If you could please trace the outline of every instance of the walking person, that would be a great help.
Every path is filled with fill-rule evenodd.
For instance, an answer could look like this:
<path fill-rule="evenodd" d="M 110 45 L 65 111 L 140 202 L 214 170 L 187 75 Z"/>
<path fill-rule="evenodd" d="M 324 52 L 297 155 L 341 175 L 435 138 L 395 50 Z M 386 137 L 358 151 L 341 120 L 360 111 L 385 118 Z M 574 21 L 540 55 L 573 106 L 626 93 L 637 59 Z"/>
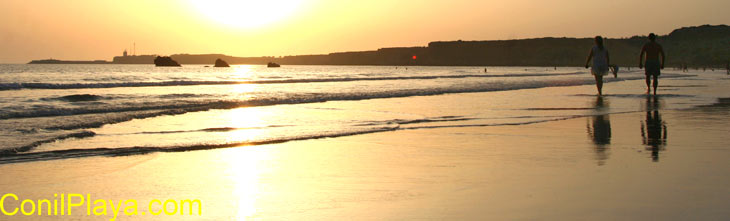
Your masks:
<path fill-rule="evenodd" d="M 656 36 L 654 33 L 650 33 L 648 37 L 650 41 L 644 45 L 641 50 L 639 64 L 639 69 L 646 67 L 645 71 L 646 79 L 647 90 L 647 94 L 649 94 L 651 89 L 650 82 L 651 84 L 651 78 L 653 78 L 654 95 L 656 95 L 658 84 L 658 78 L 660 74 L 660 70 L 664 68 L 665 55 L 662 46 L 656 42 Z M 658 59 L 661 54 L 661 61 Z M 644 63 L 644 56 L 646 56 L 646 59 Z"/>
<path fill-rule="evenodd" d="M 609 70 L 609 66 L 610 60 L 608 50 L 604 47 L 603 40 L 602 36 L 596 36 L 594 40 L 595 46 L 591 50 L 588 56 L 585 64 L 585 68 L 589 68 L 589 64 L 592 59 L 593 61 L 593 65 L 591 69 L 591 72 L 594 77 L 596 81 L 596 86 L 598 91 L 598 95 L 601 96 L 602 94 L 603 80 L 603 76 L 607 74 Z"/>

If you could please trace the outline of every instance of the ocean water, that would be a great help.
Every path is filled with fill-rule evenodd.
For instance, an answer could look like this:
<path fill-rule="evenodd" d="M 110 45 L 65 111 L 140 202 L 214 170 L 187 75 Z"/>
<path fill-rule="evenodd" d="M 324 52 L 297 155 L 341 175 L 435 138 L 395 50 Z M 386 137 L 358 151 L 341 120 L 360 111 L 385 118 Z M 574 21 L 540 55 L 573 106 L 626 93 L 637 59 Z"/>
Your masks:
<path fill-rule="evenodd" d="M 286 66 L 279 68 L 246 65 L 221 68 L 187 65 L 183 67 L 156 67 L 149 65 L 24 65 L 0 65 L 0 163 L 9 163 L 93 156 L 111 156 L 224 148 L 402 130 L 454 127 L 475 127 L 528 124 L 602 114 L 643 111 L 650 107 L 643 101 L 646 96 L 642 93 L 643 73 L 637 69 L 621 72 L 617 78 L 606 76 L 607 99 L 611 99 L 611 109 L 595 103 L 583 102 L 595 98 L 594 80 L 586 68 L 570 67 L 487 67 L 451 67 L 333 66 Z M 667 70 L 662 76 L 662 106 L 678 109 L 711 104 L 723 95 L 724 91 L 706 91 L 714 84 L 726 83 L 728 78 L 723 72 L 701 73 L 681 73 Z M 547 94 L 529 94 L 525 90 L 550 88 L 558 91 L 576 87 L 587 87 L 584 92 L 558 97 Z M 425 103 L 413 98 L 426 96 L 454 96 L 454 102 Z M 391 100 L 380 105 L 376 101 Z"/>

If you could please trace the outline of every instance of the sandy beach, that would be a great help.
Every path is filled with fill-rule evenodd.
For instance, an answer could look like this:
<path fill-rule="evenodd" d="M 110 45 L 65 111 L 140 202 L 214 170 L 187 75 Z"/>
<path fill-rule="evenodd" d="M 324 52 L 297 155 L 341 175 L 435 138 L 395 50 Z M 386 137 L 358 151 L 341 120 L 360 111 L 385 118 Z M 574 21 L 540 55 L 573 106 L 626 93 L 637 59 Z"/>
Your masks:
<path fill-rule="evenodd" d="M 58 193 L 79 193 L 102 199 L 134 199 L 144 202 L 154 199 L 199 199 L 203 204 L 201 216 L 120 216 L 119 220 L 136 219 L 203 219 L 340 220 L 404 220 L 417 219 L 456 220 L 616 220 L 630 219 L 673 220 L 719 220 L 729 216 L 728 167 L 725 159 L 730 155 L 726 138 L 729 131 L 730 107 L 726 99 L 715 99 L 703 105 L 693 105 L 707 101 L 702 94 L 725 94 L 726 77 L 717 74 L 716 80 L 699 80 L 692 77 L 665 79 L 657 97 L 642 95 L 643 81 L 637 80 L 606 83 L 606 96 L 598 98 L 592 85 L 444 95 L 305 104 L 310 107 L 324 109 L 336 107 L 346 110 L 396 110 L 402 113 L 440 116 L 465 113 L 538 111 L 543 118 L 518 124 L 479 120 L 466 123 L 442 121 L 400 125 L 399 129 L 392 131 L 263 145 L 174 153 L 155 153 L 127 156 L 74 158 L 0 165 L 4 178 L 0 182 L 1 189 L 29 199 L 49 198 Z M 572 117 L 552 118 L 551 113 L 579 110 L 583 114 Z M 193 113 L 176 117 L 192 119 L 207 117 L 204 113 Z M 107 219 L 113 216 L 94 217 L 79 214 L 71 217 L 81 219 Z M 122 123 L 120 127 L 149 123 L 146 119 Z M 55 218 L 46 216 L 15 216 L 19 219 Z M 141 203 L 139 213 L 150 213 L 146 203 Z M 272 107 L 284 112 L 290 107 L 284 105 Z M 79 145 L 70 139 L 65 145 Z"/>

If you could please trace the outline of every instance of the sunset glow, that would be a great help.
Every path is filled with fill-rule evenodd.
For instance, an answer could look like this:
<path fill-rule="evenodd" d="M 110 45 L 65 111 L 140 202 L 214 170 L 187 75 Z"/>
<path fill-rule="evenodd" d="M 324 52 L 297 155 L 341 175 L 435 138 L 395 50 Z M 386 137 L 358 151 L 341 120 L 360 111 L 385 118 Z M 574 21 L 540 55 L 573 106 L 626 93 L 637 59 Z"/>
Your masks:
<path fill-rule="evenodd" d="M 190 4 L 202 14 L 216 22 L 238 28 L 253 28 L 275 22 L 288 16 L 292 13 L 302 4 L 303 0 L 269 0 L 265 1 L 247 0 L 190 0 Z"/>
<path fill-rule="evenodd" d="M 94 60 L 101 59 L 110 60 L 127 49 L 131 51 L 136 43 L 136 54 L 156 54 L 167 55 L 181 53 L 199 54 L 214 53 L 245 57 L 320 54 L 336 52 L 373 50 L 386 47 L 426 46 L 429 42 L 459 40 L 494 40 L 545 37 L 588 37 L 600 35 L 611 38 L 628 37 L 646 32 L 653 32 L 664 35 L 679 27 L 725 23 L 730 17 L 723 9 L 730 6 L 729 1 L 707 0 L 696 2 L 675 1 L 659 10 L 649 10 L 663 4 L 656 0 L 642 2 L 622 1 L 604 6 L 601 2 L 568 0 L 548 1 L 509 1 L 487 0 L 431 1 L 404 0 L 400 1 L 273 0 L 264 1 L 242 0 L 217 0 L 103 1 L 85 0 L 73 1 L 11 0 L 0 2 L 0 20 L 8 22 L 0 23 L 0 63 L 24 63 L 36 59 Z M 600 7 L 622 14 L 595 12 Z"/>

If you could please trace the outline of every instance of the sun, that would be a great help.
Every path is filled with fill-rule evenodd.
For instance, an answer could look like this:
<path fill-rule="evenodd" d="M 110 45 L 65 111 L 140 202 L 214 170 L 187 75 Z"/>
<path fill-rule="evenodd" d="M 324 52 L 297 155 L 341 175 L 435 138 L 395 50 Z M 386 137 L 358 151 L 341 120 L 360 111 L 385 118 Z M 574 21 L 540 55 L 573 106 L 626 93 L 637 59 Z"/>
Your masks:
<path fill-rule="evenodd" d="M 304 0 L 189 0 L 192 6 L 205 16 L 219 23 L 239 28 L 253 28 L 273 23 L 291 15 L 301 5 Z"/>

